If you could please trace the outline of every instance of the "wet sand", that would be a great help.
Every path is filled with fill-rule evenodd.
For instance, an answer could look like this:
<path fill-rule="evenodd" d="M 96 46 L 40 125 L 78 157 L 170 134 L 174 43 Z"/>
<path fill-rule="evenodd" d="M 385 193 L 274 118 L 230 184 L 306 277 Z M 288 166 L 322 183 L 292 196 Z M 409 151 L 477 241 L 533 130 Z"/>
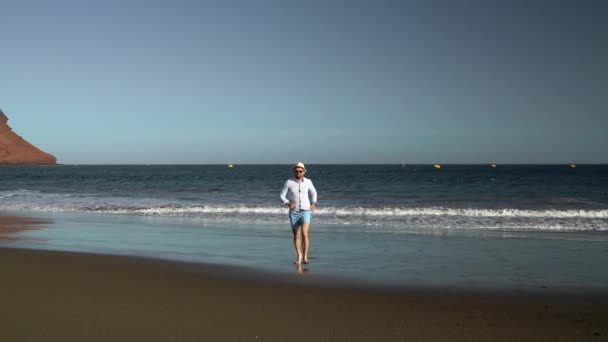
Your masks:
<path fill-rule="evenodd" d="M 24 240 L 18 235 L 22 232 L 29 230 L 41 229 L 42 226 L 49 223 L 49 221 L 44 219 L 19 216 L 13 216 L 4 214 L 0 214 L 0 241 L 5 241 Z"/>
<path fill-rule="evenodd" d="M 316 282 L 312 276 L 281 276 L 245 269 L 163 261 L 126 257 L 0 248 L 0 303 L 0 341 L 314 341 L 608 341 L 608 298 L 601 294 L 542 295 L 494 293 L 441 292 L 425 289 L 384 290 L 376 288 L 350 288 L 345 284 Z"/>

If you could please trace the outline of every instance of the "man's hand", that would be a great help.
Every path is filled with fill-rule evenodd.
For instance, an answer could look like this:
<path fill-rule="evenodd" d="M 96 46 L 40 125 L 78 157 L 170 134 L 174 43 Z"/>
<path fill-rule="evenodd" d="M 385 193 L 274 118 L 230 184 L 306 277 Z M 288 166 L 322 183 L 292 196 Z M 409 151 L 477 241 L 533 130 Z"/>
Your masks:
<path fill-rule="evenodd" d="M 316 209 L 316 204 L 311 204 L 310 208 L 313 213 Z"/>
<path fill-rule="evenodd" d="M 295 204 L 296 205 L 294 201 L 291 201 L 287 204 L 285 205 L 291 209 L 295 208 Z"/>

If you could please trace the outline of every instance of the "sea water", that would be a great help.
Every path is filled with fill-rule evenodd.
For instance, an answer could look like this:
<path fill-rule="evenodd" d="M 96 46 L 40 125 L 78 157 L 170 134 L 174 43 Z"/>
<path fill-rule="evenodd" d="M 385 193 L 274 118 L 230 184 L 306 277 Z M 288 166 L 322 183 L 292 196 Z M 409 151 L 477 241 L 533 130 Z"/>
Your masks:
<path fill-rule="evenodd" d="M 453 287 L 538 289 L 553 288 L 606 288 L 608 280 L 608 165 L 501 165 L 444 165 L 440 170 L 428 165 L 309 165 L 307 176 L 312 179 L 319 194 L 319 208 L 313 217 L 311 263 L 303 271 L 311 275 L 331 276 L 356 282 L 395 286 L 414 285 Z M 292 247 L 286 211 L 279 201 L 279 191 L 291 172 L 289 165 L 236 165 L 233 169 L 223 165 L 78 166 L 67 165 L 54 167 L 0 167 L 0 209 L 6 215 L 20 215 L 42 219 L 41 229 L 25 230 L 0 244 L 6 246 L 132 255 L 187 261 L 245 266 L 283 272 L 294 272 Z"/>

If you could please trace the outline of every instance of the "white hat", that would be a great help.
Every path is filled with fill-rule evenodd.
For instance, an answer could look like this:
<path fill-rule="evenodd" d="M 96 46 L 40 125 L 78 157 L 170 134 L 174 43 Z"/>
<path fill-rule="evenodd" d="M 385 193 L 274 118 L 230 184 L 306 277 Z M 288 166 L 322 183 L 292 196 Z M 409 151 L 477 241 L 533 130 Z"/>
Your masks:
<path fill-rule="evenodd" d="M 304 169 L 305 172 L 306 170 L 304 163 L 300 162 L 298 162 L 294 165 L 293 169 L 300 168 Z"/>

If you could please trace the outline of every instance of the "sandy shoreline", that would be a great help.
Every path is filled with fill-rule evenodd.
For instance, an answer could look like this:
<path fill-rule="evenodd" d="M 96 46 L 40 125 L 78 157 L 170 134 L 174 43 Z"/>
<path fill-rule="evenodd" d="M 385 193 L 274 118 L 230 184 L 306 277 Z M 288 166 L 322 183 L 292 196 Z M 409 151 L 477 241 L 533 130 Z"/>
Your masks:
<path fill-rule="evenodd" d="M 393 341 L 515 341 L 583 341 L 608 339 L 608 299 L 604 295 L 552 296 L 509 295 L 464 293 L 440 293 L 408 289 L 400 292 L 298 283 L 294 276 L 288 281 L 279 277 L 268 279 L 249 272 L 235 273 L 236 269 L 124 257 L 0 248 L 0 266 L 2 273 L 0 284 L 0 341 L 199 341 L 203 340 L 232 341 L 319 341 L 368 341 L 372 340 Z"/>
<path fill-rule="evenodd" d="M 32 218 L 20 216 L 13 216 L 4 214 L 0 214 L 0 241 L 11 241 L 20 239 L 19 234 L 24 231 L 40 229 L 41 226 L 48 223 L 48 221 L 43 219 L 36 218 Z"/>

